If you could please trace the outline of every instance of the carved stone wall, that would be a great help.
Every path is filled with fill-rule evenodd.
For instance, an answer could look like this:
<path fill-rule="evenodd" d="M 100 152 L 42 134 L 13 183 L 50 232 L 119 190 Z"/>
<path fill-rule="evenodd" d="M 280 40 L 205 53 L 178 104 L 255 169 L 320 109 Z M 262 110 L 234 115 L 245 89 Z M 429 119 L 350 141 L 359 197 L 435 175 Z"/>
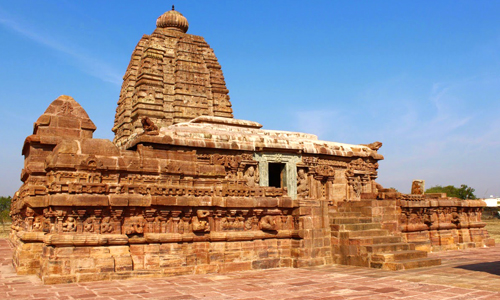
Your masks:
<path fill-rule="evenodd" d="M 494 240 L 490 238 L 487 232 L 484 228 L 486 224 L 481 221 L 482 210 L 485 204 L 482 200 L 461 200 L 454 198 L 448 198 L 444 197 L 436 198 L 426 198 L 425 195 L 402 195 L 400 202 L 401 212 L 399 220 L 400 229 L 407 241 L 415 244 L 417 249 L 431 251 L 453 250 L 474 247 L 494 246 Z"/>
<path fill-rule="evenodd" d="M 348 200 L 361 200 L 363 195 L 369 199 L 377 199 L 377 192 L 375 180 L 377 176 L 378 163 L 372 158 L 321 158 L 313 156 L 304 156 L 301 163 L 297 166 L 305 172 L 306 170 L 309 178 L 309 188 L 308 197 L 320 199 L 327 199 L 331 205 L 335 206 L 337 202 Z"/>
<path fill-rule="evenodd" d="M 25 209 L 15 215 L 24 215 L 24 219 L 16 218 L 11 239 L 15 246 L 15 264 L 19 274 L 30 274 L 37 272 L 45 283 L 55 283 L 122 278 L 133 276 L 167 275 L 199 273 L 292 266 L 291 240 L 298 237 L 298 216 L 293 215 L 293 208 L 204 207 L 200 209 L 195 206 L 103 207 L 51 207 L 43 209 Z"/>

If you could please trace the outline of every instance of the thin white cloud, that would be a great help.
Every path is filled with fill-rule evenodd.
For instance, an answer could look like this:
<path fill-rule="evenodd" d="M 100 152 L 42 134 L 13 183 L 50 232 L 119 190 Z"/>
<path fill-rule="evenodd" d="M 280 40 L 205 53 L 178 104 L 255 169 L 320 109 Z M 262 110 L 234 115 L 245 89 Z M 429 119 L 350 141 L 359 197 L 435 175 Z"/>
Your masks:
<path fill-rule="evenodd" d="M 431 90 L 431 94 L 430 99 L 438 111 L 442 111 L 445 110 L 444 104 L 442 100 L 442 99 L 446 97 L 447 93 L 449 93 L 450 89 L 451 88 L 443 83 L 434 83 Z"/>
<path fill-rule="evenodd" d="M 31 40 L 44 46 L 71 57 L 74 64 L 84 72 L 101 80 L 107 82 L 117 85 L 121 85 L 122 81 L 121 75 L 114 68 L 103 62 L 95 58 L 89 57 L 76 49 L 76 47 L 71 47 L 64 43 L 64 44 L 46 35 L 40 28 L 36 29 L 32 28 L 24 22 L 20 22 L 9 17 L 7 17 L 5 11 L 0 10 L 0 24 L 9 29 L 18 33 Z"/>
<path fill-rule="evenodd" d="M 477 160 L 486 159 L 477 157 L 478 153 L 486 157 L 495 157 L 500 147 L 500 121 L 496 117 L 500 111 L 500 105 L 495 106 L 481 102 L 481 97 L 488 99 L 489 103 L 495 103 L 494 96 L 500 80 L 486 76 L 477 76 L 451 82 L 437 82 L 428 86 L 428 93 L 417 91 L 411 86 L 411 78 L 398 78 L 380 82 L 361 92 L 355 108 L 349 109 L 337 109 L 333 104 L 323 110 L 306 110 L 309 104 L 295 114 L 297 127 L 302 131 L 320 135 L 325 139 L 340 142 L 349 142 L 346 137 L 351 140 L 373 140 L 378 139 L 385 144 L 380 151 L 386 158 L 382 163 L 379 172 L 380 183 L 386 186 L 394 186 L 405 192 L 409 192 L 412 179 L 420 178 L 428 180 L 429 186 L 437 184 L 467 184 L 476 188 L 480 194 L 491 184 L 488 175 L 482 175 L 481 166 L 471 161 L 472 156 Z M 481 181 L 476 177 L 480 173 Z"/>

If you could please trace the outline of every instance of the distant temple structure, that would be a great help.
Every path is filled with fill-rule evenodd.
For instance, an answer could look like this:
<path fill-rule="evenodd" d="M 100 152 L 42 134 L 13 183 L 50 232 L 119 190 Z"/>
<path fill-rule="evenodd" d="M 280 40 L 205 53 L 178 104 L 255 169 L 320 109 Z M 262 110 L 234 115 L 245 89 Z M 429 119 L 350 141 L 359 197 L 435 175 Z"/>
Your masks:
<path fill-rule="evenodd" d="M 19 274 L 37 274 L 46 284 L 85 281 L 287 267 L 302 267 L 333 264 L 345 264 L 396 270 L 440 264 L 440 260 L 427 258 L 427 252 L 493 245 L 481 221 L 483 201 L 450 199 L 443 194 L 423 195 L 423 183 L 415 183 L 415 193 L 405 195 L 376 184 L 378 161 L 384 158 L 377 151 L 383 144 L 354 145 L 323 141 L 310 134 L 262 129 L 257 122 L 234 119 L 228 94 L 221 68 L 213 51 L 202 37 L 188 34 L 188 21 L 173 8 L 157 18 L 157 27 L 151 35 L 144 35 L 136 46 L 124 77 L 113 127 L 114 141 L 92 138 L 95 126 L 83 108 L 70 96 L 59 96 L 35 122 L 33 134 L 26 138 L 22 152 L 25 161 L 21 176 L 23 184 L 13 199 L 11 213 L 13 221 L 10 241 L 14 248 L 14 264 Z"/>

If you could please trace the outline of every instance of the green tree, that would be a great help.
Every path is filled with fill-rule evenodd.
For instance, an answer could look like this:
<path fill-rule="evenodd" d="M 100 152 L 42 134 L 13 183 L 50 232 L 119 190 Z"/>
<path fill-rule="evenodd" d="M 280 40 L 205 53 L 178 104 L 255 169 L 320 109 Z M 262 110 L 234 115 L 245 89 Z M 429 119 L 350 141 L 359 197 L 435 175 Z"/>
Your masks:
<path fill-rule="evenodd" d="M 9 215 L 11 203 L 11 198 L 10 196 L 6 197 L 2 196 L 1 198 L 0 196 L 0 223 L 2 224 L 2 228 L 4 232 L 5 230 L 5 223 L 10 222 L 10 217 Z"/>
<path fill-rule="evenodd" d="M 6 197 L 2 196 L 0 198 L 0 211 L 9 210 L 10 210 L 11 201 L 11 197 L 10 196 Z"/>
<path fill-rule="evenodd" d="M 426 190 L 425 193 L 446 193 L 448 197 L 455 197 L 461 199 L 477 199 L 476 195 L 474 194 L 475 190 L 475 189 L 464 184 L 463 184 L 458 188 L 452 185 L 444 186 L 437 185 Z"/>

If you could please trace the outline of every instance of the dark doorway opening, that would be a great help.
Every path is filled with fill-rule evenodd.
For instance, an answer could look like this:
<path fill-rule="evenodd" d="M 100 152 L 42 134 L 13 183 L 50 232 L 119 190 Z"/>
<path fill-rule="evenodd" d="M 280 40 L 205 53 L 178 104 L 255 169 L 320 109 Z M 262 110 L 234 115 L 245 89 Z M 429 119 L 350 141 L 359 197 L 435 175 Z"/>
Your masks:
<path fill-rule="evenodd" d="M 285 164 L 283 163 L 269 163 L 269 186 L 272 187 L 282 188 L 284 185 L 284 174 Z"/>

